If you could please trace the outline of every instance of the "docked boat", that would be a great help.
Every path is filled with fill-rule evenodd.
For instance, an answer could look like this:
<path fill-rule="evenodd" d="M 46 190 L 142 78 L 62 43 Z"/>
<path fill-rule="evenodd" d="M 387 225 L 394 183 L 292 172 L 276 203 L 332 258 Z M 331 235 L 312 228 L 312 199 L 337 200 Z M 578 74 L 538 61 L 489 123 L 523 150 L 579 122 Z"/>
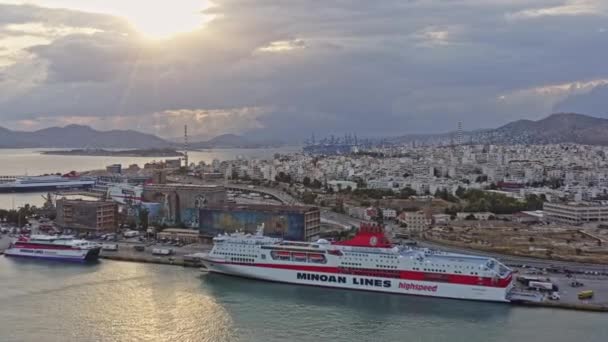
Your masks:
<path fill-rule="evenodd" d="M 513 283 L 512 270 L 493 258 L 444 252 L 394 245 L 385 237 L 382 227 L 363 223 L 352 240 L 332 243 L 322 239 L 312 243 L 288 241 L 263 235 L 263 227 L 259 228 L 256 234 L 236 233 L 214 237 L 214 249 L 200 258 L 209 272 L 276 282 L 391 293 L 486 301 L 508 302 Z"/>
<path fill-rule="evenodd" d="M 20 237 L 12 243 L 5 251 L 5 256 L 27 257 L 56 260 L 83 262 L 88 261 L 94 261 L 98 259 L 101 248 L 100 244 L 83 240 L 78 240 L 71 236 L 32 235 L 31 237 Z"/>
<path fill-rule="evenodd" d="M 90 188 L 95 184 L 95 180 L 90 178 L 84 178 L 73 176 L 63 175 L 65 176 L 57 176 L 53 175 L 51 176 L 18 177 L 15 181 L 4 183 L 0 183 L 0 193 L 25 192 L 37 192 L 55 190 L 64 190 Z"/>

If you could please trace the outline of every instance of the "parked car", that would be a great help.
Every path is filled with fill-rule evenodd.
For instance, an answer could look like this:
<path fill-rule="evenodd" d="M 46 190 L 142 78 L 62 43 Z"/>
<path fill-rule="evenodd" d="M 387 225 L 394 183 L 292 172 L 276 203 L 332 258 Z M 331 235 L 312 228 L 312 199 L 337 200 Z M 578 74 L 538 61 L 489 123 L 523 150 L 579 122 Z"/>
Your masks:
<path fill-rule="evenodd" d="M 118 251 L 118 244 L 103 244 L 102 246 L 102 250 L 105 251 Z"/>

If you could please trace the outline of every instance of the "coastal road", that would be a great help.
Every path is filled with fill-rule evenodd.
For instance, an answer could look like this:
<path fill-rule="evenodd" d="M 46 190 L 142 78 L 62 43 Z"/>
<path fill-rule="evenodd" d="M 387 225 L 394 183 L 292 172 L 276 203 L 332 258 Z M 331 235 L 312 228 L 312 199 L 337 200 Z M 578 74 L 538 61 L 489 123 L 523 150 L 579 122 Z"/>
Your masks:
<path fill-rule="evenodd" d="M 350 216 L 334 212 L 326 209 L 321 209 L 321 218 L 327 222 L 335 224 L 342 226 L 346 229 L 352 226 L 359 227 L 360 223 L 365 221 L 354 218 L 350 217 Z"/>

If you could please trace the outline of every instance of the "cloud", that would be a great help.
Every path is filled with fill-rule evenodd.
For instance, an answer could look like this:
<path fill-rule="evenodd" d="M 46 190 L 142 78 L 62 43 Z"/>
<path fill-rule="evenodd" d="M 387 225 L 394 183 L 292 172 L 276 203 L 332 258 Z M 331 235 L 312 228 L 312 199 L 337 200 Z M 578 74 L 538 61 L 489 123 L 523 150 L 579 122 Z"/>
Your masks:
<path fill-rule="evenodd" d="M 471 0 L 449 1 L 413 0 L 326 2 L 264 0 L 260 1 L 218 0 L 204 14 L 213 18 L 205 27 L 161 41 L 148 41 L 133 31 L 125 20 L 107 15 L 23 5 L 0 5 L 0 40 L 3 34 L 22 43 L 9 54 L 0 50 L 0 89 L 11 95 L 0 98 L 0 116 L 16 128 L 59 124 L 83 118 L 96 127 L 111 128 L 131 127 L 169 137 L 180 135 L 185 122 L 196 135 L 209 136 L 228 132 L 299 139 L 314 131 L 318 134 L 357 132 L 361 135 L 392 135 L 416 132 L 436 132 L 453 129 L 460 120 L 469 128 L 495 126 L 509 120 L 546 115 L 566 99 L 595 91 L 608 76 L 604 61 L 608 59 L 608 35 L 602 31 L 606 26 L 604 1 L 527 0 Z M 2 55 L 10 55 L 14 64 L 2 67 Z M 586 108 L 590 114 L 600 113 L 602 108 Z"/>

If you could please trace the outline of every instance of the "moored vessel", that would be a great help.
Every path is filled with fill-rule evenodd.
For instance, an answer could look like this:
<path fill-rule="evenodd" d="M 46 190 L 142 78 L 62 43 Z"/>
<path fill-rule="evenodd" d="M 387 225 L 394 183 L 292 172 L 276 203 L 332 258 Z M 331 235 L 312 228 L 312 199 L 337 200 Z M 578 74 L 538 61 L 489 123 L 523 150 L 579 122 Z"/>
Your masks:
<path fill-rule="evenodd" d="M 4 183 L 0 183 L 0 193 L 25 192 L 32 192 L 54 190 L 65 190 L 91 188 L 95 183 L 95 179 L 83 178 L 68 174 L 63 176 L 46 176 L 24 177 L 18 177 L 15 181 Z"/>
<path fill-rule="evenodd" d="M 100 244 L 83 240 L 78 240 L 70 236 L 33 235 L 30 237 L 20 237 L 13 242 L 5 252 L 5 256 L 27 257 L 43 259 L 81 262 L 90 261 L 94 261 L 98 259 L 101 248 Z"/>
<path fill-rule="evenodd" d="M 211 272 L 269 281 L 347 289 L 472 300 L 508 302 L 513 282 L 512 271 L 494 258 L 437 251 L 393 245 L 385 236 L 382 227 L 364 223 L 352 240 L 332 243 L 322 239 L 315 242 L 298 242 L 263 236 L 263 226 L 256 235 L 239 233 L 214 237 L 214 246 L 211 252 L 202 257 L 202 262 Z"/>

